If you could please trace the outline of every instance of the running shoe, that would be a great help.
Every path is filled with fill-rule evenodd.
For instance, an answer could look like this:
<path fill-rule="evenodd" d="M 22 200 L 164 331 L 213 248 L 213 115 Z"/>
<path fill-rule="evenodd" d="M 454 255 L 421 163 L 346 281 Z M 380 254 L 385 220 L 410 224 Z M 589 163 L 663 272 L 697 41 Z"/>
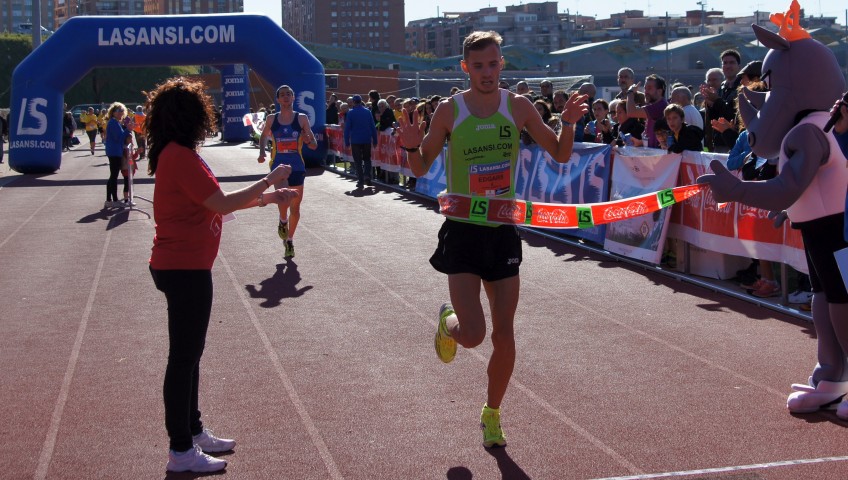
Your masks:
<path fill-rule="evenodd" d="M 193 436 L 193 444 L 200 447 L 204 453 L 219 453 L 233 450 L 236 444 L 235 440 L 216 437 L 210 430 L 204 429 L 200 434 Z"/>
<path fill-rule="evenodd" d="M 484 438 L 483 443 L 484 447 L 489 448 L 494 446 L 498 446 L 502 447 L 506 446 L 506 441 L 505 436 L 500 424 L 500 410 L 491 408 L 484 404 L 481 414 L 480 421 L 480 425 Z"/>
<path fill-rule="evenodd" d="M 278 225 L 278 234 L 280 238 L 284 241 L 288 240 L 288 221 L 284 222 L 280 221 Z"/>
<path fill-rule="evenodd" d="M 449 363 L 454 359 L 457 349 L 457 342 L 451 336 L 446 323 L 449 316 L 456 315 L 451 304 L 446 303 L 442 305 L 439 314 L 439 322 L 436 334 L 435 333 L 434 344 L 437 355 L 442 362 Z"/>
<path fill-rule="evenodd" d="M 285 252 L 284 256 L 287 258 L 291 258 L 295 256 L 294 246 L 293 245 L 293 241 L 291 240 L 286 240 L 285 243 Z"/>
<path fill-rule="evenodd" d="M 811 302 L 813 295 L 814 294 L 810 291 L 797 290 L 788 296 L 788 302 L 792 304 L 807 304 Z"/>
<path fill-rule="evenodd" d="M 774 281 L 765 280 L 759 287 L 751 292 L 754 296 L 761 298 L 766 298 L 778 296 L 781 294 L 781 290 L 780 286 L 778 282 Z"/>
<path fill-rule="evenodd" d="M 199 445 L 195 445 L 193 448 L 185 452 L 176 452 L 172 450 L 169 451 L 169 459 L 165 470 L 171 472 L 184 472 L 188 471 L 202 473 L 220 471 L 227 467 L 227 461 L 223 459 L 219 459 L 203 453 Z"/>
<path fill-rule="evenodd" d="M 761 278 L 745 281 L 740 282 L 740 288 L 747 290 L 755 290 L 759 289 L 766 280 Z"/>

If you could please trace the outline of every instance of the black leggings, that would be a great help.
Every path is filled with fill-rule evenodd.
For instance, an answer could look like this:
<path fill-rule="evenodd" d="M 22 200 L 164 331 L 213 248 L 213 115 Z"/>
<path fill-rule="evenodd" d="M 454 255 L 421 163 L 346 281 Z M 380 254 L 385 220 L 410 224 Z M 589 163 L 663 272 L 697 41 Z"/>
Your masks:
<path fill-rule="evenodd" d="M 193 447 L 192 436 L 201 433 L 203 429 L 198 401 L 199 366 L 204 347 L 211 311 L 213 288 L 211 270 L 156 270 L 150 269 L 156 288 L 165 294 L 168 311 L 169 351 L 163 389 L 165 412 L 165 424 L 170 440 L 170 449 L 180 453 Z"/>
<path fill-rule="evenodd" d="M 122 156 L 108 156 L 110 175 L 107 184 L 107 197 L 106 201 L 118 201 L 117 190 L 117 179 L 121 169 L 122 160 Z"/>

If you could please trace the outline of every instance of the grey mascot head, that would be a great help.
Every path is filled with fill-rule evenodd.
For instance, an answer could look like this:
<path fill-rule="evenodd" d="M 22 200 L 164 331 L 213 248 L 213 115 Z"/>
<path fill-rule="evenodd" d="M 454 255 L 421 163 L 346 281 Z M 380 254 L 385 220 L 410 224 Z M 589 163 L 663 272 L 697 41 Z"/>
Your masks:
<path fill-rule="evenodd" d="M 797 1 L 793 0 L 788 12 L 771 15 L 770 20 L 781 28 L 777 34 L 752 24 L 757 40 L 770 49 L 762 63 L 763 79 L 769 86 L 770 91 L 766 93 L 744 90 L 744 95 L 739 97 L 739 112 L 749 131 L 748 137 L 754 153 L 763 158 L 777 158 L 783 138 L 804 114 L 813 111 L 828 111 L 844 90 L 845 82 L 834 54 L 829 48 L 812 38 L 799 24 L 800 7 Z"/>

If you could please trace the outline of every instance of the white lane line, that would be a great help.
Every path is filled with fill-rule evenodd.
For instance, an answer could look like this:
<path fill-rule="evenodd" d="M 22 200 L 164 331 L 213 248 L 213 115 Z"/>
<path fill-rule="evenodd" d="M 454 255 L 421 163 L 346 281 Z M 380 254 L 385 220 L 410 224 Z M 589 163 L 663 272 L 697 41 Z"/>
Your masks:
<path fill-rule="evenodd" d="M 0 249 L 10 240 L 25 226 L 44 208 L 64 189 L 67 184 L 60 187 L 56 192 L 45 201 L 25 220 L 0 243 Z M 79 173 L 74 179 L 75 180 L 79 177 Z"/>
<path fill-rule="evenodd" d="M 604 319 L 616 325 L 664 346 L 669 349 L 679 353 L 738 379 L 744 382 L 762 389 L 772 394 L 785 398 L 787 393 L 776 390 L 772 387 L 747 376 L 738 373 L 705 357 L 698 355 L 650 333 L 620 321 L 600 311 L 596 310 L 581 303 L 561 296 L 541 285 L 531 281 L 525 281 L 529 284 L 550 295 L 555 295 L 565 301 L 596 316 Z"/>
<path fill-rule="evenodd" d="M 53 412 L 48 430 L 39 458 L 34 478 L 39 480 L 46 478 L 53 453 L 63 413 L 68 397 L 70 385 L 73 379 L 78 360 L 81 347 L 93 306 L 108 250 L 113 230 L 107 232 L 101 255 L 89 295 L 71 352 L 65 374 Z"/>
<path fill-rule="evenodd" d="M 708 474 L 735 472 L 749 470 L 767 469 L 786 466 L 791 466 L 848 461 L 848 456 L 839 456 L 837 457 L 828 457 L 808 459 L 789 460 L 757 464 L 734 466 L 711 468 L 684 471 L 668 472 L 627 476 L 599 478 L 594 480 L 641 480 L 661 478 L 669 478 Z"/>
<path fill-rule="evenodd" d="M 509 382 L 516 387 L 545 410 L 565 424 L 581 437 L 612 458 L 620 465 L 632 473 L 637 474 L 644 473 L 638 467 L 601 440 L 580 426 L 569 417 L 547 402 L 528 387 L 513 377 Z M 431 316 L 425 315 L 406 299 L 389 285 L 385 283 L 375 276 L 368 270 L 361 266 L 333 244 L 325 241 L 323 237 L 315 234 L 306 226 L 299 225 L 299 229 L 304 230 L 321 242 L 339 258 L 343 258 L 350 264 L 383 288 L 383 290 L 393 296 L 406 306 L 409 312 L 413 312 L 435 328 L 437 326 L 435 313 Z M 484 364 L 488 364 L 489 359 L 475 349 L 465 350 Z"/>
<path fill-rule="evenodd" d="M 251 321 L 275 370 L 280 378 L 291 401 L 310 437 L 313 444 L 317 449 L 332 479 L 340 480 L 344 478 L 340 472 L 328 448 L 322 438 L 320 433 L 299 396 L 282 363 L 266 333 L 260 324 L 242 287 L 223 254 L 219 251 L 218 257 L 225 269 L 234 289 L 240 298 Z"/>

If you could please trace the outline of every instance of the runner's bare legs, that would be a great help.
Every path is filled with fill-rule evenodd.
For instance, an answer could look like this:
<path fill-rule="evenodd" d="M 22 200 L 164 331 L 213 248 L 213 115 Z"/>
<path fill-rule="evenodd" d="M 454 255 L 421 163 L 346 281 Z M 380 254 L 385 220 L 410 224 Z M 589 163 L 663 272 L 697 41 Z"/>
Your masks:
<path fill-rule="evenodd" d="M 303 199 L 304 185 L 301 185 L 293 187 L 289 187 L 298 192 L 298 196 L 292 199 L 290 205 L 288 206 L 289 210 L 289 239 L 293 239 L 300 216 L 300 206 Z"/>
<path fill-rule="evenodd" d="M 292 201 L 278 204 L 279 216 L 281 222 L 284 218 L 288 223 L 288 239 L 292 239 L 294 232 L 294 227 L 299 219 L 299 212 L 300 198 L 298 198 L 298 212 L 297 219 L 293 223 L 289 218 L 289 209 L 295 199 L 292 199 Z M 274 189 L 285 188 L 289 188 L 298 191 L 299 197 L 303 192 L 303 186 L 290 187 L 286 180 L 285 180 L 274 185 Z"/>
<path fill-rule="evenodd" d="M 514 318 L 519 298 L 520 277 L 518 275 L 497 281 L 491 282 L 481 281 L 480 276 L 464 273 L 448 275 L 451 302 L 456 313 L 456 321 L 449 319 L 448 328 L 452 338 L 465 348 L 473 348 L 481 344 L 485 338 L 486 330 L 486 321 L 480 299 L 481 283 L 484 287 L 489 301 L 493 327 L 492 338 L 493 350 L 487 370 L 489 381 L 487 391 L 487 405 L 495 409 L 499 408 L 504 396 L 513 371 L 516 356 L 514 337 Z"/>

